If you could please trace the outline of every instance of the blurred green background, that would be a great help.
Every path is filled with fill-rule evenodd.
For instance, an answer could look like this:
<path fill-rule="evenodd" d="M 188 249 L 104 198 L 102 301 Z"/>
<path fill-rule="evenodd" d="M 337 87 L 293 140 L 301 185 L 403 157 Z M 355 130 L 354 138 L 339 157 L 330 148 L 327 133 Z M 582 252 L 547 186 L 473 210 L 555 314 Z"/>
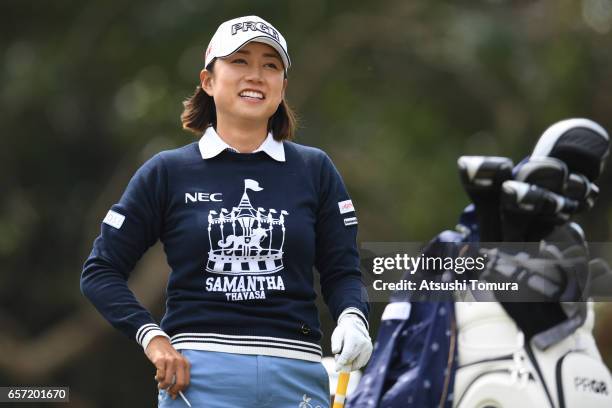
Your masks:
<path fill-rule="evenodd" d="M 257 1 L 155 0 L 24 1 L 4 0 L 0 4 L 0 118 L 2 141 L 0 158 L 0 385 L 62 385 L 71 387 L 71 407 L 152 406 L 157 402 L 153 368 L 135 342 L 114 331 L 79 293 L 79 275 L 106 211 L 120 196 L 133 172 L 156 152 L 190 143 L 197 138 L 181 130 L 179 118 L 183 100 L 194 91 L 203 62 L 203 51 L 220 22 L 241 15 L 256 14 L 272 22 L 287 38 L 293 65 L 289 73 L 288 100 L 301 116 L 297 142 L 322 148 L 332 157 L 347 183 L 360 219 L 360 241 L 425 241 L 441 230 L 454 226 L 458 213 L 468 203 L 458 181 L 455 159 L 462 154 L 506 155 L 517 161 L 527 154 L 540 134 L 550 123 L 569 117 L 589 117 L 612 131 L 612 0 L 471 1 Z M 156 317 L 161 317 L 168 268 L 159 244 L 141 260 L 129 284 Z M 579 219 L 591 241 L 611 241 L 612 173 L 609 168 L 600 180 L 602 194 L 595 209 Z M 600 304 L 596 334 L 603 356 L 612 364 L 612 311 Z M 321 309 L 327 352 L 333 326 L 325 308 Z M 374 334 L 383 305 L 377 304 L 372 315 Z"/>

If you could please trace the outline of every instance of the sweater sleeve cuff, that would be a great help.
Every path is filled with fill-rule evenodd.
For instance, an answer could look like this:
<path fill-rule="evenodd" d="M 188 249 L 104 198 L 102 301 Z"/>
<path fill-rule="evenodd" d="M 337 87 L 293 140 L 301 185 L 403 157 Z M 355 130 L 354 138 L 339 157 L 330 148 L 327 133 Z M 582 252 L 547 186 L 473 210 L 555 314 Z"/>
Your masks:
<path fill-rule="evenodd" d="M 340 320 L 344 315 L 351 314 L 357 315 L 363 322 L 367 330 L 369 331 L 369 324 L 367 319 L 363 313 L 362 312 L 362 311 L 357 308 L 353 307 L 348 307 L 342 312 L 338 318 L 338 323 Z"/>
<path fill-rule="evenodd" d="M 157 324 L 149 323 L 151 324 L 146 324 L 140 327 L 137 332 L 136 336 L 136 340 L 143 348 L 145 350 L 152 339 L 157 336 L 162 336 L 171 339 Z"/>

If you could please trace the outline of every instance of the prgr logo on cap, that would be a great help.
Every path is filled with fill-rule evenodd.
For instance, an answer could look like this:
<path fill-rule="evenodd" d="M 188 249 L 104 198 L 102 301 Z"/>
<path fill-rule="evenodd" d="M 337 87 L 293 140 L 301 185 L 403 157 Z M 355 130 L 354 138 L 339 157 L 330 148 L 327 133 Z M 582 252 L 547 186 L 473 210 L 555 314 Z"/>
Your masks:
<path fill-rule="evenodd" d="M 245 21 L 245 22 L 236 23 L 231 26 L 231 34 L 234 35 L 241 29 L 244 33 L 249 29 L 253 31 L 259 31 L 272 37 L 279 42 L 279 35 L 277 31 L 273 28 L 269 26 L 262 22 Z"/>
<path fill-rule="evenodd" d="M 263 43 L 268 45 L 276 50 L 281 58 L 285 69 L 289 68 L 291 64 L 287 49 L 287 44 L 282 34 L 270 23 L 257 16 L 245 16 L 226 21 L 220 25 L 209 43 L 209 51 L 207 50 L 205 54 L 205 66 L 208 67 L 211 62 L 216 58 L 223 58 L 228 56 L 235 52 L 246 44 L 252 41 Z"/>

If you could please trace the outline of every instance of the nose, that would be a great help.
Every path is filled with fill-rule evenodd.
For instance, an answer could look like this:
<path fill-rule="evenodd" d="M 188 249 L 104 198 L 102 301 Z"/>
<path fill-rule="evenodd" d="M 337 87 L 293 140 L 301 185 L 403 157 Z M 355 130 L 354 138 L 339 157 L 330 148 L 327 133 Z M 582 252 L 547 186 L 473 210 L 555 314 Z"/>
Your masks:
<path fill-rule="evenodd" d="M 262 67 L 255 65 L 251 65 L 253 66 L 250 66 L 245 78 L 247 81 L 252 82 L 259 83 L 263 81 L 263 76 Z"/>

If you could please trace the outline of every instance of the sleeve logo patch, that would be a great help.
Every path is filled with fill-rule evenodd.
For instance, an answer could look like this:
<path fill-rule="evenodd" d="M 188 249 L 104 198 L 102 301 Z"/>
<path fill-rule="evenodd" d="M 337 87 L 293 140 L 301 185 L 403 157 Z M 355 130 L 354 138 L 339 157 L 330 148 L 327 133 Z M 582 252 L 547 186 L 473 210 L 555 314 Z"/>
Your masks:
<path fill-rule="evenodd" d="M 354 207 L 352 201 L 350 200 L 347 200 L 339 202 L 338 203 L 340 214 L 345 214 L 345 213 L 354 211 Z"/>
<path fill-rule="evenodd" d="M 117 229 L 120 229 L 125 219 L 125 216 L 118 213 L 112 210 L 109 210 L 106 216 L 102 222 Z"/>
<path fill-rule="evenodd" d="M 351 217 L 349 218 L 345 218 L 344 220 L 344 224 L 345 226 L 349 226 L 358 224 L 357 218 L 355 217 Z"/>

